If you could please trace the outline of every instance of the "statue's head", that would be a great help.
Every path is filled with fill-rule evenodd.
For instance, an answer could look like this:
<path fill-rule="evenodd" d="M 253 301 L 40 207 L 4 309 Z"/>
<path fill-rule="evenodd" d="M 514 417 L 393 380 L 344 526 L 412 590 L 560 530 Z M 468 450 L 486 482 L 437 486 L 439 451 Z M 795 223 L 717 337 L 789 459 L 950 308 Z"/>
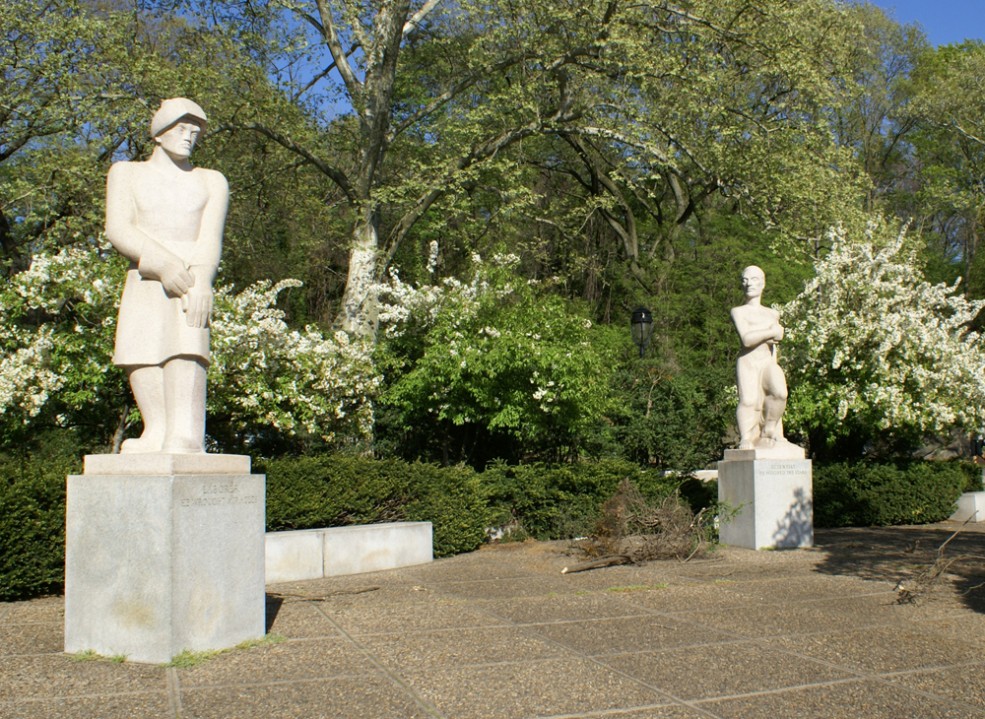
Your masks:
<path fill-rule="evenodd" d="M 156 138 L 181 121 L 187 121 L 198 125 L 204 131 L 208 122 L 205 112 L 197 103 L 185 98 L 171 98 L 163 101 L 151 120 L 150 131 L 151 138 Z"/>
<path fill-rule="evenodd" d="M 742 273 L 741 278 L 742 289 L 747 297 L 756 296 L 760 296 L 765 286 L 765 274 L 763 270 L 757 266 L 752 265 L 745 268 Z"/>

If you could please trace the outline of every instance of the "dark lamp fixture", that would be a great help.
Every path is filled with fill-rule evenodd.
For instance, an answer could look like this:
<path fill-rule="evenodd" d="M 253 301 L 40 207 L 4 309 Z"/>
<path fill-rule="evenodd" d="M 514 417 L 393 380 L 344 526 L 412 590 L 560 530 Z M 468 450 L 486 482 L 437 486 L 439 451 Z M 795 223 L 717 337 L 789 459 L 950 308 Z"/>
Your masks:
<path fill-rule="evenodd" d="M 639 347 L 640 358 L 643 358 L 646 347 L 649 343 L 653 329 L 653 320 L 651 312 L 647 308 L 640 307 L 633 311 L 631 317 L 631 331 L 634 344 Z"/>

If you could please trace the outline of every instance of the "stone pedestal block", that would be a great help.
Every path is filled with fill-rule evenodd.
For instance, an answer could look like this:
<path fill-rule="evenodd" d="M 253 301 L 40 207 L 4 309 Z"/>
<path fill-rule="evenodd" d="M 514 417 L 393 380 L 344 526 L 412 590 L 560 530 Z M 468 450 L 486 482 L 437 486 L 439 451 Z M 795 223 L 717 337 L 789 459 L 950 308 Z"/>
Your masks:
<path fill-rule="evenodd" d="M 808 547 L 813 545 L 812 476 L 811 461 L 804 459 L 756 459 L 751 449 L 747 458 L 745 451 L 726 452 L 726 460 L 718 462 L 718 500 L 739 511 L 735 516 L 721 521 L 719 531 L 720 540 L 723 544 L 754 549 Z"/>
<path fill-rule="evenodd" d="M 106 656 L 126 656 L 130 661 L 165 663 L 183 651 L 202 651 L 228 648 L 265 635 L 264 550 L 265 476 L 250 474 L 249 458 L 224 455 L 103 455 L 86 457 L 85 474 L 68 476 L 66 540 L 65 651 L 91 650 Z"/>

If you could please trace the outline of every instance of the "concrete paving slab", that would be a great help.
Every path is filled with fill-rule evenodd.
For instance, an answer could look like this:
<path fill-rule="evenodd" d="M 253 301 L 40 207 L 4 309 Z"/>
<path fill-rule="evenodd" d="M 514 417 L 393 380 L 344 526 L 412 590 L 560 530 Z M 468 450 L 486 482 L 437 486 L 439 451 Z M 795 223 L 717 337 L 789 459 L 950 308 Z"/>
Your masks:
<path fill-rule="evenodd" d="M 717 629 L 735 638 L 780 637 L 807 634 L 814 634 L 820 631 L 842 629 L 833 619 L 831 615 L 818 606 L 805 603 L 796 603 L 785 605 L 758 605 L 735 607 L 727 613 L 712 611 L 691 612 L 682 614 L 674 614 L 675 618 L 698 626 Z M 889 618 L 885 618 L 881 622 L 884 626 Z"/>
<path fill-rule="evenodd" d="M 321 612 L 317 609 L 314 602 L 299 599 L 291 597 L 281 600 L 268 593 L 267 631 L 290 639 L 315 638 L 337 638 L 341 636 L 336 626 Z"/>
<path fill-rule="evenodd" d="M 574 714 L 551 717 L 551 719 L 599 719 L 599 716 L 614 719 L 714 719 L 714 715 L 704 710 L 685 706 L 663 705 L 656 705 L 642 709 L 602 714 Z"/>
<path fill-rule="evenodd" d="M 783 604 L 802 601 L 814 601 L 842 597 L 853 597 L 861 595 L 890 595 L 894 598 L 893 585 L 888 582 L 863 580 L 854 578 L 809 573 L 795 576 L 765 577 L 751 581 L 733 582 L 730 589 L 744 599 L 770 604 Z"/>
<path fill-rule="evenodd" d="M 555 576 L 537 576 L 520 579 L 516 578 L 492 579 L 462 582 L 444 581 L 433 585 L 436 590 L 448 595 L 466 599 L 485 599 L 508 598 L 527 596 L 541 596 L 562 593 L 569 591 L 570 584 L 565 582 L 564 576 L 559 573 Z"/>
<path fill-rule="evenodd" d="M 586 592 L 572 595 L 555 593 L 544 596 L 522 597 L 510 600 L 506 599 L 478 602 L 473 606 L 490 614 L 518 624 L 537 624 L 646 615 L 647 611 L 623 597 L 622 593 Z"/>
<path fill-rule="evenodd" d="M 753 642 L 733 642 L 661 651 L 624 654 L 601 658 L 602 663 L 681 699 L 696 700 L 713 697 L 744 694 L 825 683 L 858 677 L 854 673 L 823 663 L 792 656 Z"/>
<path fill-rule="evenodd" d="M 502 624 L 500 620 L 481 611 L 458 599 L 445 597 L 431 593 L 427 600 L 402 605 L 389 603 L 361 606 L 357 604 L 326 602 L 317 605 L 318 610 L 343 630 L 353 634 L 382 634 L 387 635 L 409 631 L 437 630 Z"/>
<path fill-rule="evenodd" d="M 980 708 L 985 716 L 985 661 L 961 666 L 950 666 L 945 669 L 911 672 L 890 677 L 890 681 L 906 688 L 940 696 Z"/>
<path fill-rule="evenodd" d="M 6 611 L 3 619 L 4 623 L 32 622 L 30 623 L 48 622 L 55 623 L 61 627 L 64 621 L 64 599 L 59 596 L 50 596 L 21 602 L 5 603 L 0 603 L 0 606 L 6 606 Z"/>
<path fill-rule="evenodd" d="M 899 626 L 901 621 L 913 621 L 913 612 L 907 612 L 907 608 L 897 603 L 893 594 L 880 594 L 849 598 L 834 598 L 807 603 L 816 609 L 823 617 L 821 626 L 837 629 L 851 629 L 884 626 Z"/>
<path fill-rule="evenodd" d="M 734 638 L 734 634 L 719 631 L 669 617 L 647 617 L 641 618 L 622 618 L 587 621 L 576 621 L 535 626 L 538 634 L 582 654 L 597 656 L 681 646 L 690 646 L 727 641 Z"/>
<path fill-rule="evenodd" d="M 898 719 L 905 717 L 924 719 L 979 719 L 983 715 L 973 707 L 959 706 L 942 701 L 937 697 L 926 695 L 877 681 L 856 681 L 817 687 L 809 687 L 730 699 L 701 702 L 699 706 L 724 719 L 791 719 L 803 717 L 845 717 L 871 719 Z"/>
<path fill-rule="evenodd" d="M 227 652 L 193 667 L 177 670 L 176 675 L 182 689 L 198 688 L 210 686 L 253 686 L 260 682 L 269 683 L 366 677 L 377 672 L 372 661 L 349 641 L 340 636 L 332 640 L 320 639 L 292 641 L 253 647 L 244 651 Z M 262 667 L 262 674 L 258 674 L 257 667 Z"/>
<path fill-rule="evenodd" d="M 830 663 L 858 672 L 880 674 L 974 662 L 982 658 L 981 643 L 969 643 L 952 640 L 944 642 L 932 626 L 897 623 L 896 625 L 845 631 L 831 631 L 800 636 L 782 637 L 770 640 L 770 646 L 803 656 Z"/>
<path fill-rule="evenodd" d="M 419 703 L 413 696 L 387 680 L 368 678 L 347 678 L 347 679 L 262 683 L 249 687 L 193 688 L 182 691 L 181 719 L 387 719 L 434 719 L 435 713 Z"/>
<path fill-rule="evenodd" d="M 431 632 L 409 632 L 387 635 L 355 636 L 356 640 L 363 646 L 385 667 L 403 670 L 415 670 L 425 666 L 437 673 L 471 665 L 486 665 L 492 663 L 520 662 L 561 657 L 569 652 L 552 642 L 533 636 L 522 627 L 485 627 L 480 628 L 461 628 Z"/>
<path fill-rule="evenodd" d="M 724 612 L 749 603 L 749 599 L 736 592 L 736 583 L 731 581 L 684 579 L 674 579 L 662 584 L 652 585 L 627 585 L 608 590 L 619 595 L 628 603 L 640 609 L 661 613 L 685 613 L 699 608 L 709 611 Z"/>
<path fill-rule="evenodd" d="M 588 714 L 610 710 L 672 704 L 670 700 L 655 690 L 644 686 L 624 675 L 586 659 L 554 659 L 543 661 L 472 666 L 432 673 L 428 671 L 408 672 L 403 675 L 407 685 L 432 704 L 446 717 L 457 719 L 516 719 L 563 714 Z"/>
<path fill-rule="evenodd" d="M 71 698 L 48 699 L 8 704 L 0 701 L 0 715 L 6 719 L 110 719 L 134 719 L 135 715 L 142 719 L 173 719 L 175 715 L 174 708 L 167 693 L 163 692 L 156 692 Z M 139 707 L 139 714 L 135 714 L 135 707 Z"/>
<path fill-rule="evenodd" d="M 30 624 L 7 624 L 0 627 L 0 656 L 32 654 L 57 653 L 62 651 L 64 639 L 61 626 L 50 623 L 34 623 Z"/>
<path fill-rule="evenodd" d="M 106 660 L 77 660 L 60 652 L 42 655 L 4 658 L 0 663 L 0 702 L 9 702 L 15 700 L 51 700 L 57 698 L 74 698 L 97 695 L 157 693 L 167 689 L 167 681 L 164 668 L 125 662 L 117 663 Z"/>
<path fill-rule="evenodd" d="M 909 613 L 920 622 L 917 626 L 931 632 L 943 642 L 971 643 L 981 648 L 985 642 L 985 615 L 977 614 L 969 616 L 967 612 L 960 615 L 952 613 L 942 616 L 930 616 L 924 617 L 921 613 L 915 612 Z M 909 607 L 901 607 L 901 609 L 909 609 Z M 982 657 L 985 658 L 985 650 Z"/>

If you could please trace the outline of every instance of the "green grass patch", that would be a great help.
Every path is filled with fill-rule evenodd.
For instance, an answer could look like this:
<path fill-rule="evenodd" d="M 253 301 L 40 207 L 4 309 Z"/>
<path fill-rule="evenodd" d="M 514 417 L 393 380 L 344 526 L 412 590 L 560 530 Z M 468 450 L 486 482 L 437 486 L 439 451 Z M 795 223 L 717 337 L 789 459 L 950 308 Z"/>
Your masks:
<path fill-rule="evenodd" d="M 163 666 L 177 668 L 192 668 L 211 660 L 220 655 L 235 651 L 249 650 L 258 647 L 278 644 L 287 640 L 284 636 L 274 633 L 270 633 L 261 638 L 242 642 L 234 647 L 227 649 L 202 651 L 198 652 L 187 650 L 180 653 Z"/>

